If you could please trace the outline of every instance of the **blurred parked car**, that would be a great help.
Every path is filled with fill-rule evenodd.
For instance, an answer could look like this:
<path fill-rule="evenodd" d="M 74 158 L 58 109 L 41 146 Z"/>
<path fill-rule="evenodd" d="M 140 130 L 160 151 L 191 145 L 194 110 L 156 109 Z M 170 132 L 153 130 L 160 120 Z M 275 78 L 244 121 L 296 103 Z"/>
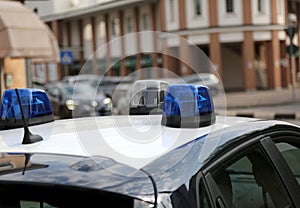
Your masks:
<path fill-rule="evenodd" d="M 112 97 L 113 109 L 113 114 L 118 115 L 128 115 L 129 111 L 129 102 L 131 95 L 133 84 L 134 82 L 122 82 L 117 85 L 116 86 Z"/>
<path fill-rule="evenodd" d="M 79 82 L 75 85 L 71 83 L 63 82 L 56 82 L 45 86 L 45 90 L 48 95 L 53 109 L 54 115 L 60 118 L 84 117 L 91 116 L 102 116 L 111 115 L 111 107 L 112 109 L 111 99 L 102 92 L 98 90 L 90 84 L 85 82 Z"/>
<path fill-rule="evenodd" d="M 203 85 L 207 86 L 210 90 L 211 94 L 214 95 L 218 94 L 221 88 L 221 83 L 218 77 L 215 75 L 211 73 L 196 73 L 194 74 L 182 77 L 183 80 L 188 84 L 194 84 Z"/>
<path fill-rule="evenodd" d="M 89 83 L 94 86 L 98 86 L 99 83 L 101 79 L 101 76 L 96 75 L 92 74 L 82 74 L 80 75 L 72 75 L 64 76 L 63 80 L 61 81 L 72 83 L 74 84 L 76 82 L 82 82 Z"/>
<path fill-rule="evenodd" d="M 114 114 L 121 115 L 126 115 L 130 114 L 130 106 L 133 107 L 138 108 L 142 106 L 146 107 L 150 110 L 154 110 L 151 108 L 158 108 L 156 107 L 152 107 L 157 105 L 157 104 L 161 105 L 161 100 L 165 99 L 163 94 L 157 94 L 159 89 L 161 91 L 160 93 L 164 92 L 169 84 L 170 83 L 164 80 L 154 79 L 143 79 L 141 80 L 137 80 L 132 83 L 120 83 L 116 88 L 113 98 L 113 110 Z M 148 99 L 145 98 L 145 94 L 147 94 Z M 178 83 L 174 78 L 174 83 Z"/>
<path fill-rule="evenodd" d="M 89 83 L 96 88 L 101 91 L 107 96 L 111 98 L 112 98 L 114 92 L 117 85 L 121 83 L 124 84 L 131 83 L 135 80 L 134 79 L 133 77 L 111 76 L 102 76 L 91 74 L 79 74 L 81 75 L 65 76 L 63 79 L 64 82 L 73 83 L 78 82 L 76 83 L 82 82 Z"/>

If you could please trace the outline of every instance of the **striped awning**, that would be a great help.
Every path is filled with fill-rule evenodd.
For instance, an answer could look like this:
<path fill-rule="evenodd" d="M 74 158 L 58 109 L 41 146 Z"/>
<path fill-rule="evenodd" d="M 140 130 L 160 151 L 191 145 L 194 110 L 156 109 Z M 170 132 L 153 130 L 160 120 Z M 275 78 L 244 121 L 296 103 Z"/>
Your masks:
<path fill-rule="evenodd" d="M 14 57 L 23 58 L 31 58 L 34 60 L 40 61 L 44 60 L 48 62 L 59 62 L 59 49 L 57 41 L 55 35 L 51 31 L 46 24 L 42 22 L 36 14 L 19 2 L 9 1 L 0 1 L 0 58 L 9 57 L 16 58 Z"/>

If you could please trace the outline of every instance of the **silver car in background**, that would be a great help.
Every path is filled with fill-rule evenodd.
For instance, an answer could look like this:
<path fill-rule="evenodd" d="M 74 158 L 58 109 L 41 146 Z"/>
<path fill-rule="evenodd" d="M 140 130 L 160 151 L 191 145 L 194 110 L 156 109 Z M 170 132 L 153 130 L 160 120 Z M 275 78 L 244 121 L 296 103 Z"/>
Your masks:
<path fill-rule="evenodd" d="M 182 79 L 188 84 L 195 84 L 207 86 L 209 88 L 212 95 L 216 95 L 220 92 L 221 88 L 221 83 L 218 77 L 212 73 L 197 73 L 189 75 L 182 77 Z"/>

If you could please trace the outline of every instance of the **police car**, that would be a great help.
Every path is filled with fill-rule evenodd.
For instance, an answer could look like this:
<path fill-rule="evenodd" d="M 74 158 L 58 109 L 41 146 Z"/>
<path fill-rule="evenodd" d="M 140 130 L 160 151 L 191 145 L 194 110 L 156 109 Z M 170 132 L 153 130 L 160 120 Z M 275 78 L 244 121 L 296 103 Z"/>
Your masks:
<path fill-rule="evenodd" d="M 244 207 L 300 207 L 300 191 L 299 187 L 300 177 L 300 127 L 286 122 L 248 118 L 224 117 L 216 115 L 212 98 L 207 87 L 194 85 L 177 84 L 168 86 L 163 94 L 160 89 L 142 93 L 144 101 L 133 107 L 129 116 L 92 117 L 63 120 L 54 120 L 48 98 L 44 91 L 36 89 L 15 89 L 5 91 L 2 97 L 0 132 L 0 207 L 131 207 Z M 152 114 L 149 109 L 142 113 L 148 101 L 159 104 Z M 144 96 L 151 95 L 151 99 Z"/>

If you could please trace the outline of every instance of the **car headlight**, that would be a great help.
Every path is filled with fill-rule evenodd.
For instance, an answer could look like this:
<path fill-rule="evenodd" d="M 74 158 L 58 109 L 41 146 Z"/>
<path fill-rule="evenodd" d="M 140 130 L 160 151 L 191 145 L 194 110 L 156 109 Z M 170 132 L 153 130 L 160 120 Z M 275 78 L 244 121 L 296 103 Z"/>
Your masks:
<path fill-rule="evenodd" d="M 111 99 L 110 98 L 106 98 L 103 100 L 103 104 L 107 105 L 111 104 Z"/>
<path fill-rule="evenodd" d="M 65 103 L 68 109 L 73 111 L 74 110 L 77 108 L 75 107 L 79 105 L 79 102 L 74 100 L 66 100 L 66 102 Z"/>
<path fill-rule="evenodd" d="M 95 100 L 91 102 L 91 106 L 96 107 L 98 106 L 97 100 L 96 102 Z"/>
<path fill-rule="evenodd" d="M 106 106 L 110 109 L 112 108 L 112 100 L 110 98 L 106 98 L 103 100 L 103 104 Z"/>

